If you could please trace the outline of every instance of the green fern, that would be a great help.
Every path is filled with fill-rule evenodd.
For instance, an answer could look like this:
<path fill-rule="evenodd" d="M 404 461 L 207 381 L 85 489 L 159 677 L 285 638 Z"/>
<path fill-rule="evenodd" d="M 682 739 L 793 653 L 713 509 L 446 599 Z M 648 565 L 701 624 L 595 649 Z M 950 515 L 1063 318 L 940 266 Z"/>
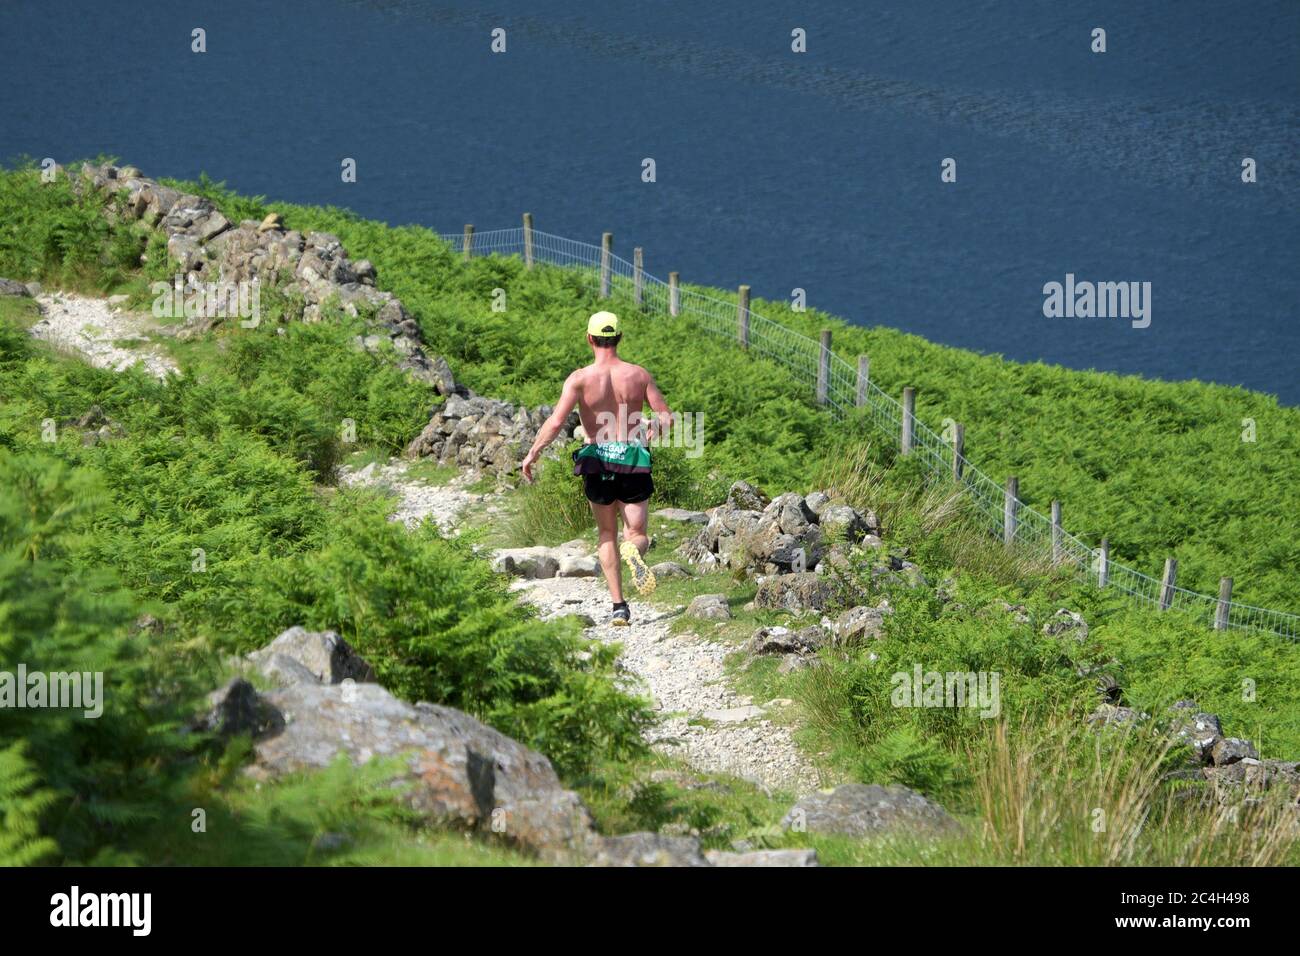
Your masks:
<path fill-rule="evenodd" d="M 0 750 L 0 859 L 0 866 L 26 866 L 43 862 L 58 850 L 54 840 L 41 834 L 41 816 L 56 803 L 56 795 L 52 790 L 38 788 L 39 777 L 34 767 L 24 756 L 24 743 L 17 742 Z"/>

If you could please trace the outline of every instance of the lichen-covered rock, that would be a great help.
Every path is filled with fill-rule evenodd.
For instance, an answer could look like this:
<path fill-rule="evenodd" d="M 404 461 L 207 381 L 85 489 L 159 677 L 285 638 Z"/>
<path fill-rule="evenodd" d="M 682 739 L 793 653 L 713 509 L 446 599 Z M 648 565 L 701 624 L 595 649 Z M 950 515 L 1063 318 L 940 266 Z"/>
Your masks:
<path fill-rule="evenodd" d="M 825 610 L 834 599 L 833 589 L 824 577 L 813 572 L 800 572 L 766 577 L 760 584 L 754 599 L 755 608 L 786 611 L 797 614 L 813 610 Z"/>
<path fill-rule="evenodd" d="M 828 495 L 821 491 L 812 491 L 805 499 L 805 506 L 815 515 L 819 515 L 821 511 L 831 500 Z"/>
<path fill-rule="evenodd" d="M 726 621 L 731 619 L 732 615 L 725 595 L 721 594 L 705 594 L 694 597 L 684 612 L 686 616 L 704 620 Z"/>
<path fill-rule="evenodd" d="M 1197 759 L 1203 762 L 1210 762 L 1214 745 L 1223 737 L 1222 727 L 1218 716 L 1198 710 L 1191 700 L 1174 705 L 1174 718 L 1171 724 L 1170 731 L 1175 740 L 1189 745 Z"/>
<path fill-rule="evenodd" d="M 787 654 L 783 656 L 781 664 L 777 667 L 777 673 L 783 675 L 787 675 L 810 666 L 816 659 L 807 656 L 796 654 Z"/>
<path fill-rule="evenodd" d="M 829 642 L 829 636 L 824 628 L 814 625 L 797 631 L 783 626 L 761 627 L 746 643 L 745 648 L 749 653 L 758 655 L 773 654 L 812 654 Z"/>
<path fill-rule="evenodd" d="M 1012 620 L 1016 623 L 1021 624 L 1027 624 L 1031 622 L 1031 617 L 1026 606 L 1022 604 L 1013 604 L 1003 601 L 996 605 L 1004 612 L 1011 616 Z"/>
<path fill-rule="evenodd" d="M 589 814 L 577 795 L 563 788 L 548 759 L 462 712 L 440 705 L 399 701 L 378 684 L 349 679 L 351 675 L 372 673 L 369 666 L 333 635 L 292 628 L 246 661 L 249 667 L 276 662 L 282 686 L 260 693 L 240 677 L 212 695 L 209 711 L 198 722 L 201 728 L 222 734 L 247 733 L 254 738 L 253 759 L 246 772 L 255 779 L 271 779 L 327 767 L 341 754 L 358 765 L 385 758 L 392 760 L 394 785 L 400 786 L 400 800 L 430 822 L 490 832 L 511 843 L 553 859 L 584 858 L 596 839 Z"/>
<path fill-rule="evenodd" d="M 1087 639 L 1089 631 L 1087 623 L 1081 615 L 1061 607 L 1044 625 L 1042 631 L 1047 636 L 1070 638 L 1077 642 L 1082 643 Z"/>
<path fill-rule="evenodd" d="M 282 729 L 283 718 L 279 711 L 264 700 L 251 683 L 241 677 L 235 677 L 222 687 L 208 695 L 208 709 L 194 722 L 195 729 L 225 738 L 243 734 L 254 737 Z"/>
<path fill-rule="evenodd" d="M 690 572 L 679 563 L 671 561 L 664 561 L 651 566 L 651 571 L 655 575 L 656 579 L 661 580 L 673 578 L 683 578 L 691 576 Z"/>
<path fill-rule="evenodd" d="M 799 573 L 816 569 L 825 562 L 847 567 L 847 550 L 865 540 L 868 526 L 875 521 L 844 505 L 832 505 L 817 500 L 818 509 L 814 509 L 802 495 L 787 492 L 769 501 L 748 483 L 738 482 L 733 486 L 726 503 L 708 513 L 708 520 L 698 533 L 678 549 L 689 561 L 707 570 L 722 566 L 756 575 Z M 839 523 L 833 523 L 835 547 L 828 548 L 827 515 Z"/>
<path fill-rule="evenodd" d="M 1245 757 L 1222 766 L 1210 766 L 1203 768 L 1203 774 L 1213 787 L 1218 801 L 1227 804 L 1236 802 L 1244 798 L 1261 796 L 1275 789 L 1281 789 L 1285 792 L 1287 800 L 1293 804 L 1300 805 L 1300 761 L 1274 759 L 1262 760 L 1252 757 Z"/>
<path fill-rule="evenodd" d="M 653 512 L 651 516 L 669 521 L 703 525 L 708 523 L 709 517 L 708 513 L 678 508 L 663 508 Z"/>
<path fill-rule="evenodd" d="M 856 645 L 882 636 L 885 617 L 890 611 L 889 606 L 875 607 L 858 606 L 841 613 L 835 624 L 835 633 L 839 643 L 847 645 Z"/>
<path fill-rule="evenodd" d="M 726 502 L 727 510 L 744 510 L 761 512 L 766 506 L 769 500 L 763 492 L 747 482 L 743 481 L 737 481 L 730 488 Z"/>
<path fill-rule="evenodd" d="M 246 659 L 270 677 L 284 666 L 277 659 L 288 659 L 300 665 L 319 683 L 336 684 L 349 679 L 362 682 L 372 682 L 377 679 L 372 668 L 349 644 L 333 631 L 312 632 L 298 625 L 284 631 L 265 647 L 248 655 Z"/>
<path fill-rule="evenodd" d="M 87 411 L 74 422 L 74 427 L 82 432 L 82 444 L 89 447 L 125 435 L 125 429 L 120 423 L 108 417 L 100 405 L 92 404 Z"/>
<path fill-rule="evenodd" d="M 935 836 L 952 835 L 960 831 L 960 825 L 943 807 L 911 789 L 898 785 L 887 786 L 856 784 L 844 784 L 829 792 L 816 792 L 802 797 L 783 818 L 782 827 L 799 832 L 837 834 L 860 838 L 902 832 Z"/>
<path fill-rule="evenodd" d="M 1149 716 L 1131 708 L 1103 702 L 1086 720 L 1087 723 L 1099 727 L 1130 727 L 1139 723 Z"/>
<path fill-rule="evenodd" d="M 601 567 L 598 557 L 593 554 L 564 554 L 559 559 L 556 577 L 595 577 L 601 573 Z"/>
<path fill-rule="evenodd" d="M 1247 758 L 1258 759 L 1258 752 L 1250 741 L 1239 738 L 1222 738 L 1214 742 L 1210 750 L 1211 760 L 1214 766 L 1222 767 Z"/>
<path fill-rule="evenodd" d="M 412 705 L 398 700 L 377 684 L 325 685 L 302 682 L 268 692 L 263 697 L 283 715 L 284 729 L 255 741 L 252 776 L 270 778 L 327 767 L 340 752 L 359 765 L 377 758 L 394 758 L 401 768 L 394 779 L 409 786 L 403 798 L 409 806 L 431 821 L 491 831 L 521 846 L 539 851 L 572 851 L 582 847 L 592 823 L 578 796 L 562 787 L 548 759 L 463 713 L 434 703 Z"/>
<path fill-rule="evenodd" d="M 675 836 L 656 833 L 639 832 L 602 838 L 596 846 L 588 865 L 602 867 L 701 867 L 710 865 L 701 852 L 698 838 L 688 836 Z"/>
<path fill-rule="evenodd" d="M 559 569 L 559 559 L 550 548 L 539 546 L 501 549 L 494 552 L 491 564 L 494 571 L 528 579 L 543 579 L 555 577 Z"/>
<path fill-rule="evenodd" d="M 819 524 L 827 535 L 850 541 L 858 540 L 870 531 L 877 530 L 878 526 L 874 514 L 863 515 L 847 504 L 827 504 L 817 514 Z"/>
<path fill-rule="evenodd" d="M 595 576 L 600 570 L 598 558 L 591 550 L 589 545 L 580 538 L 555 546 L 533 546 L 497 549 L 492 553 L 491 566 L 496 571 L 527 579 L 541 579 L 557 577 L 584 577 Z"/>

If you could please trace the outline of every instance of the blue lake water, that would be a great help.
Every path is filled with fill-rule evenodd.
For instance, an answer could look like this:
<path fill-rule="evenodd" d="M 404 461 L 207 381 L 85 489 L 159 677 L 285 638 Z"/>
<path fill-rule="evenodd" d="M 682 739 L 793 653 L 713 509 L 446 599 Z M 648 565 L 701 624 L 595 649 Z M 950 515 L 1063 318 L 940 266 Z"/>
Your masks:
<path fill-rule="evenodd" d="M 963 2 L 604 2 L 381 0 L 228 0 L 179 4 L 171 0 L 5 0 L 0 13 L 0 159 L 115 155 L 155 175 L 195 177 L 203 171 L 241 191 L 294 202 L 341 204 L 371 218 L 451 230 L 513 226 L 530 210 L 539 229 L 596 242 L 609 229 L 624 256 L 640 244 L 648 271 L 780 298 L 801 287 L 812 304 L 857 323 L 890 325 L 948 344 L 1076 367 L 1244 385 L 1300 405 L 1300 219 L 1300 3 L 1284 2 Z M 1150 327 L 1141 330 L 1120 319 L 1044 318 L 1043 285 L 1069 273 L 1081 280 L 1151 282 Z M 489 52 L 492 28 L 506 28 L 507 53 Z M 1107 30 L 1107 53 L 1090 52 L 1092 28 Z M 944 157 L 957 159 L 957 183 L 939 181 Z M 342 158 L 357 159 L 358 182 L 341 182 Z M 194 27 L 206 29 L 208 53 L 189 51 Z M 1241 160 L 1258 162 L 1258 183 L 1241 183 Z M 791 53 L 790 33 L 806 29 L 808 53 Z M 657 162 L 657 183 L 640 181 L 645 157 Z"/>

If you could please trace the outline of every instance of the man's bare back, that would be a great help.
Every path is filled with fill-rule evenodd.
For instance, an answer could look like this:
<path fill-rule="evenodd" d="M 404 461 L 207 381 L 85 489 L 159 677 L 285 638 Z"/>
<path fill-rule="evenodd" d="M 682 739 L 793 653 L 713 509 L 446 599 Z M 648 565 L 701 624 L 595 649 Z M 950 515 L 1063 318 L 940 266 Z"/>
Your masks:
<path fill-rule="evenodd" d="M 626 441 L 637 434 L 643 415 L 643 408 L 648 403 L 655 412 L 667 412 L 668 408 L 650 373 L 640 366 L 615 357 L 610 360 L 597 361 L 572 373 L 566 383 L 566 392 L 571 384 L 574 391 L 582 428 L 589 442 Z"/>

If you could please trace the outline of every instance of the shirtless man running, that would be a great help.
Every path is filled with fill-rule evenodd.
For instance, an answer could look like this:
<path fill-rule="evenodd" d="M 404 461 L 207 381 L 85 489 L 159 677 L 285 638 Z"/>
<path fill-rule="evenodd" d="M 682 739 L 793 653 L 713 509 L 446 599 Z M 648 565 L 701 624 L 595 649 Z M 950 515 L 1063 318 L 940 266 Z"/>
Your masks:
<path fill-rule="evenodd" d="M 585 489 L 599 534 L 599 557 L 613 603 L 612 624 L 624 626 L 630 623 L 630 611 L 622 593 L 620 554 L 629 564 L 637 590 L 644 595 L 655 588 L 655 577 L 642 558 L 650 543 L 646 534 L 648 507 L 653 488 L 650 451 L 644 442 L 669 431 L 672 414 L 649 371 L 621 359 L 616 352 L 621 336 L 616 315 L 600 311 L 589 318 L 586 338 L 594 352 L 594 362 L 569 374 L 553 413 L 539 430 L 535 442 L 522 463 L 523 477 L 531 483 L 538 456 L 556 437 L 576 403 L 587 443 L 574 453 L 574 474 L 584 477 Z M 643 421 L 642 409 L 648 403 L 655 414 L 652 421 Z M 619 516 L 624 524 L 623 545 L 617 546 Z"/>

